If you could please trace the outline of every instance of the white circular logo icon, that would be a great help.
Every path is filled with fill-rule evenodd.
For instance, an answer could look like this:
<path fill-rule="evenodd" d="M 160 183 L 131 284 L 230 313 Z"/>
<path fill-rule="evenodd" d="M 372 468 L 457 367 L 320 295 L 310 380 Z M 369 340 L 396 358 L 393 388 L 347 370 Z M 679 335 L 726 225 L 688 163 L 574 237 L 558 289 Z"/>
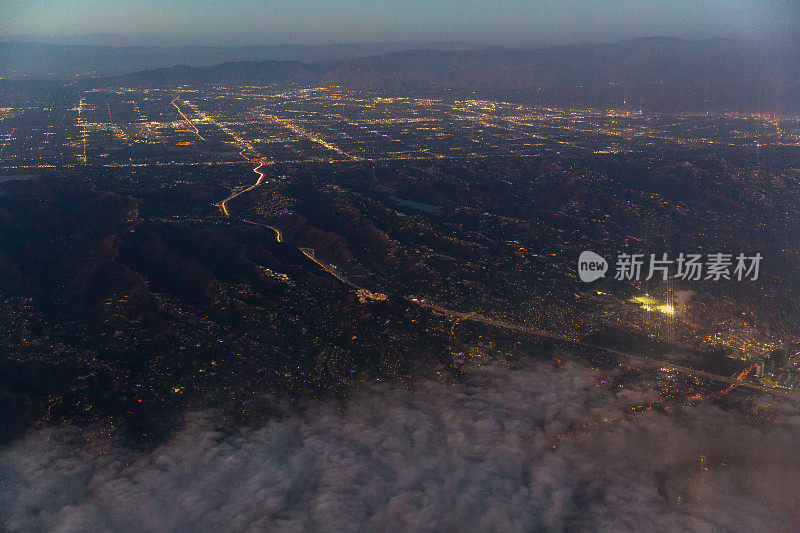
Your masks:
<path fill-rule="evenodd" d="M 586 250 L 581 253 L 578 260 L 578 272 L 580 279 L 584 282 L 591 282 L 605 276 L 605 274 L 608 270 L 608 263 L 603 257 L 591 251 Z"/>

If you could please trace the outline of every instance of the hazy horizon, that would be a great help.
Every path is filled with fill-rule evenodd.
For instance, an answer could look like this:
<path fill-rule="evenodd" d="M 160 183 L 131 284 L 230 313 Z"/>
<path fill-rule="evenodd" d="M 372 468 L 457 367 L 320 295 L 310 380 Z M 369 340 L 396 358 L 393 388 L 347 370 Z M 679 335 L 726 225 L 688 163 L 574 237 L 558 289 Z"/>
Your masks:
<path fill-rule="evenodd" d="M 69 0 L 46 3 L 39 1 L 26 0 L 0 7 L 0 40 L 63 44 L 86 44 L 140 46 L 251 46 L 377 44 L 421 44 L 443 42 L 460 42 L 478 46 L 535 47 L 623 40 L 645 37 L 670 37 L 694 40 L 709 39 L 784 39 L 796 31 L 797 7 L 786 1 L 759 2 L 738 0 L 704 1 L 694 3 L 615 0 L 605 3 L 535 1 L 531 2 L 512 1 L 501 5 L 483 1 L 457 2 L 450 1 L 398 3 L 389 1 L 348 3 L 336 2 L 295 2 L 290 5 L 277 1 L 258 2 L 250 0 L 233 6 L 214 0 L 193 3 L 148 1 L 123 7 L 114 2 Z"/>

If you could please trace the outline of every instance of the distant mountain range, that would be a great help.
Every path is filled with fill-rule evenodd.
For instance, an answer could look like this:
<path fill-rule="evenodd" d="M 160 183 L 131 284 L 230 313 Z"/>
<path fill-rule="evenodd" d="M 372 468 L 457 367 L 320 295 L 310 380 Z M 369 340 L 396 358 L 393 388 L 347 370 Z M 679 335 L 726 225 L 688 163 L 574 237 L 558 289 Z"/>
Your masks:
<path fill-rule="evenodd" d="M 436 50 L 450 50 L 476 48 L 474 44 L 457 42 L 443 42 L 414 45 L 407 43 L 348 43 L 325 45 L 226 46 L 175 46 L 171 47 L 132 45 L 119 46 L 93 43 L 71 44 L 0 41 L 0 76 L 11 79 L 52 77 L 61 78 L 79 76 L 107 76 L 180 65 L 207 66 L 228 62 L 263 61 L 267 60 L 312 62 L 348 59 L 416 48 Z M 106 36 L 102 41 L 111 41 L 111 36 Z"/>
<path fill-rule="evenodd" d="M 128 74 L 99 82 L 113 85 L 142 86 L 192 84 L 257 84 L 293 81 L 374 90 L 435 94 L 447 91 L 460 96 L 470 95 L 510 99 L 533 104 L 584 107 L 624 106 L 657 109 L 685 109 L 800 110 L 800 57 L 790 49 L 773 50 L 733 41 L 689 41 L 661 38 L 651 38 L 612 43 L 554 47 L 532 50 L 496 49 L 464 50 L 416 50 L 396 51 L 368 57 L 308 63 L 279 61 L 225 63 L 211 67 L 177 67 Z"/>
<path fill-rule="evenodd" d="M 800 55 L 796 46 L 766 47 L 738 41 L 690 41 L 668 38 L 647 38 L 610 43 L 563 46 L 529 50 L 495 48 L 482 49 L 418 50 L 391 51 L 364 57 L 350 57 L 313 61 L 279 60 L 227 62 L 210 66 L 173 66 L 81 81 L 90 86 L 166 87 L 182 85 L 224 85 L 288 83 L 331 85 L 406 94 L 450 94 L 456 97 L 481 97 L 507 99 L 535 105 L 587 107 L 620 107 L 677 110 L 730 109 L 799 112 L 800 108 Z"/>

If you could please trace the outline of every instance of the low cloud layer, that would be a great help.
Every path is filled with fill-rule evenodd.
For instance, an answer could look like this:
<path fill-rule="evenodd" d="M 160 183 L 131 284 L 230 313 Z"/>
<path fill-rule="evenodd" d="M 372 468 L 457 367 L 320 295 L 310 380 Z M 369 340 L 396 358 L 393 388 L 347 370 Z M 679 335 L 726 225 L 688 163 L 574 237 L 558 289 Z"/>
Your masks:
<path fill-rule="evenodd" d="M 797 530 L 800 519 L 800 421 L 794 407 L 774 415 L 784 420 L 779 424 L 763 424 L 744 413 L 701 404 L 670 415 L 652 412 L 638 418 L 613 420 L 645 396 L 628 390 L 613 394 L 596 386 L 593 371 L 572 366 L 561 370 L 541 365 L 515 370 L 499 367 L 480 368 L 462 385 L 450 387 L 432 381 L 413 391 L 395 387 L 376 388 L 350 400 L 344 408 L 325 406 L 226 438 L 216 433 L 208 417 L 197 416 L 169 442 L 148 453 L 76 443 L 50 430 L 35 433 L 0 454 L 0 530 L 244 531 L 269 529 L 346 531 L 363 530 L 514 530 L 599 528 L 649 530 Z M 557 436 L 582 425 L 586 427 L 561 439 Z"/>

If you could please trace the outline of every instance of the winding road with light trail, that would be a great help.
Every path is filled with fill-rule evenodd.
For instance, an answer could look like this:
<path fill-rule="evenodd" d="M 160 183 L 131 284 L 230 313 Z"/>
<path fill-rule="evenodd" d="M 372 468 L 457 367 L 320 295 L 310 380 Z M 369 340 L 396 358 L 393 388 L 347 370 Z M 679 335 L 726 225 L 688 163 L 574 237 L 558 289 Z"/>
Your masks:
<path fill-rule="evenodd" d="M 266 174 L 260 170 L 262 167 L 272 165 L 273 161 L 265 162 L 262 160 L 258 160 L 258 165 L 253 170 L 253 172 L 257 173 L 259 176 L 256 182 L 251 186 L 235 193 L 221 201 L 220 203 L 216 204 L 226 216 L 231 217 L 227 207 L 228 202 L 247 192 L 248 192 L 261 185 Z"/>
<path fill-rule="evenodd" d="M 229 196 L 216 205 L 223 213 L 227 217 L 232 218 L 228 207 L 228 203 L 238 197 L 254 189 L 262 184 L 266 174 L 261 169 L 264 167 L 272 165 L 273 161 L 265 161 L 258 159 L 250 162 L 258 162 L 257 166 L 252 170 L 259 176 L 256 182 L 252 185 L 240 191 L 234 193 Z M 240 217 L 239 220 L 249 224 L 267 228 L 275 232 L 276 242 L 283 243 L 283 238 L 282 232 L 277 228 L 268 224 L 254 222 Z"/>

